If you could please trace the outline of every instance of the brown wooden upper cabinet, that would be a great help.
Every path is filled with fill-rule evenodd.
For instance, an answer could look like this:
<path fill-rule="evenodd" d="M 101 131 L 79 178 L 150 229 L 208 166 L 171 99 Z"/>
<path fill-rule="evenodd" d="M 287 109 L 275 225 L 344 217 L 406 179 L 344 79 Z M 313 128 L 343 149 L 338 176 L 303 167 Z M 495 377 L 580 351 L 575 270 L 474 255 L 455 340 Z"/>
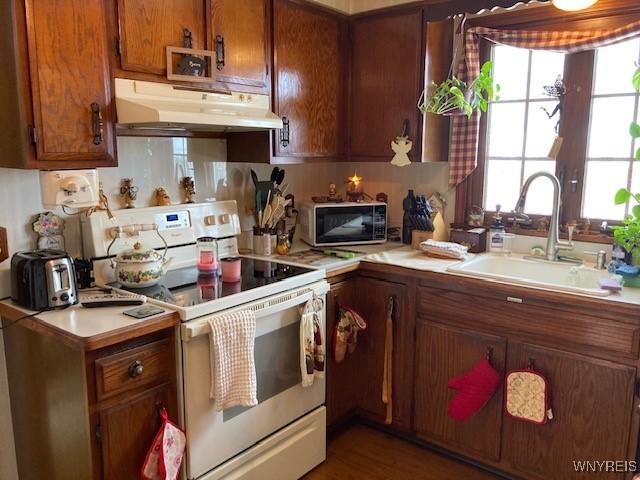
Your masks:
<path fill-rule="evenodd" d="M 268 94 L 269 34 L 268 0 L 116 0 L 117 17 L 116 34 L 116 77 L 131 78 L 143 80 L 167 82 L 167 46 L 184 47 L 186 32 L 190 36 L 192 48 L 200 50 L 205 49 L 215 52 L 215 64 L 210 66 L 215 81 L 211 84 L 198 84 L 200 88 L 252 91 Z M 176 55 L 174 68 L 179 60 Z"/>
<path fill-rule="evenodd" d="M 274 0 L 274 74 L 273 101 L 275 112 L 283 118 L 285 127 L 274 134 L 274 156 L 279 157 L 296 157 L 300 159 L 342 159 L 344 139 L 344 113 L 345 17 L 322 8 L 287 0 Z"/>
<path fill-rule="evenodd" d="M 422 122 L 417 103 L 423 88 L 424 57 L 423 52 L 423 9 L 417 8 L 378 15 L 365 14 L 352 20 L 351 28 L 350 137 L 350 158 L 354 161 L 389 161 L 393 156 L 390 143 L 404 132 L 413 143 L 413 148 L 409 155 L 413 162 L 420 160 Z"/>
<path fill-rule="evenodd" d="M 7 21 L 1 34 L 2 50 L 7 49 L 0 81 L 3 108 L 0 117 L 0 140 L 8 150 L 0 162 L 1 166 L 27 168 L 86 168 L 115 165 L 115 148 L 106 27 L 106 9 L 102 0 L 59 0 L 51 1 L 28 0 L 4 2 L 0 14 Z"/>
<path fill-rule="evenodd" d="M 229 84 L 229 89 L 235 89 L 237 85 L 244 85 L 269 94 L 270 33 L 269 26 L 269 9 L 268 0 L 211 0 L 209 8 L 210 18 L 209 27 L 209 49 L 217 52 L 216 73 L 217 81 L 222 84 Z"/>
<path fill-rule="evenodd" d="M 125 72 L 136 72 L 148 75 L 148 77 L 137 77 L 149 80 L 166 79 L 167 69 L 166 46 L 184 47 L 185 29 L 191 33 L 192 49 L 205 49 L 207 45 L 205 0 L 117 0 L 117 39 L 116 50 L 120 57 L 119 68 Z M 116 71 L 116 76 L 129 77 L 126 73 Z"/>

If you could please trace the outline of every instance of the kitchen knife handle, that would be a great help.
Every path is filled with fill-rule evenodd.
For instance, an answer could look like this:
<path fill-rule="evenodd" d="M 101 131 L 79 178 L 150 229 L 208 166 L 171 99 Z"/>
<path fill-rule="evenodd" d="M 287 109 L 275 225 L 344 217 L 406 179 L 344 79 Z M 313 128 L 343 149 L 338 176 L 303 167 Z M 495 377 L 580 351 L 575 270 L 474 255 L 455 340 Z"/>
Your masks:
<path fill-rule="evenodd" d="M 220 35 L 216 35 L 216 66 L 218 70 L 222 70 L 225 65 L 225 54 L 224 37 Z"/>
<path fill-rule="evenodd" d="M 91 104 L 92 119 L 93 131 L 93 144 L 98 145 L 102 144 L 103 140 L 103 134 L 104 124 L 101 111 L 101 106 L 95 102 Z"/>

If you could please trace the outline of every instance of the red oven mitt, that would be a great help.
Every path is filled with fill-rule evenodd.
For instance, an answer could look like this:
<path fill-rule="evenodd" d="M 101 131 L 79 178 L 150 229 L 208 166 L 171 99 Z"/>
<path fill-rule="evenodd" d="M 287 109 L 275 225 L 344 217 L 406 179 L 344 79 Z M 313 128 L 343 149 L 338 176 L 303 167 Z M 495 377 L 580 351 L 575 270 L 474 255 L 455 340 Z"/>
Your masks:
<path fill-rule="evenodd" d="M 487 358 L 484 358 L 478 362 L 468 371 L 460 375 L 449 380 L 447 387 L 458 391 L 450 402 L 448 412 L 449 416 L 454 419 L 460 421 L 464 421 L 470 418 L 476 413 L 483 408 L 486 403 L 491 399 L 501 382 L 501 375 L 491 365 Z"/>

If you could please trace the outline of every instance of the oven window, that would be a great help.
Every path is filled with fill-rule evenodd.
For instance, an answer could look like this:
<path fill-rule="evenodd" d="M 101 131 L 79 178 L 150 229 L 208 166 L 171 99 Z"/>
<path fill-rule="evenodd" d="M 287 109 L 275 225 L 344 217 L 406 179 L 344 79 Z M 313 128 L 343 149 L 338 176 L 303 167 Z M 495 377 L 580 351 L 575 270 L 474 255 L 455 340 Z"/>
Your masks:
<path fill-rule="evenodd" d="M 256 337 L 254 351 L 257 381 L 257 400 L 261 403 L 278 394 L 302 382 L 300 367 L 300 322 L 295 322 L 284 327 L 263 335 Z M 223 421 L 228 421 L 252 407 L 233 407 L 223 411 Z"/>
<path fill-rule="evenodd" d="M 343 207 L 336 207 L 316 208 L 316 243 L 330 243 L 364 241 L 369 241 L 373 239 L 373 230 L 374 226 L 373 209 L 371 206 L 365 206 Z"/>

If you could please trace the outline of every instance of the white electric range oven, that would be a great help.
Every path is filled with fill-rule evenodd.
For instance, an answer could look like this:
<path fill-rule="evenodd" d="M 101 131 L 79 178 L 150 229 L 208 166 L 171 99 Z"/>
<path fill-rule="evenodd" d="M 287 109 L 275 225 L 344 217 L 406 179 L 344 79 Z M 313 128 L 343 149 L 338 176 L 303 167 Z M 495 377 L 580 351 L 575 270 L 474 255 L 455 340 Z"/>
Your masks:
<path fill-rule="evenodd" d="M 188 435 L 184 472 L 185 478 L 202 480 L 227 479 L 297 479 L 323 461 L 326 455 L 325 380 L 317 379 L 311 387 L 302 388 L 300 368 L 300 308 L 315 295 L 325 300 L 328 289 L 324 271 L 242 257 L 242 280 L 234 285 L 199 277 L 196 266 L 196 239 L 201 236 L 212 236 L 221 240 L 221 256 L 237 256 L 237 244 L 234 237 L 240 233 L 236 202 L 232 201 L 113 211 L 113 220 L 104 212 L 99 212 L 82 221 L 85 256 L 93 259 L 96 283 L 118 288 L 106 253 L 115 226 L 156 224 L 169 245 L 168 256 L 172 259 L 166 276 L 159 285 L 134 291 L 147 296 L 148 301 L 178 312 L 181 318 L 178 352 L 180 423 Z M 209 396 L 211 377 L 208 320 L 219 313 L 245 309 L 254 310 L 257 320 L 255 355 L 258 405 L 251 408 L 237 407 L 217 412 Z M 162 242 L 155 231 L 143 230 L 119 237 L 110 252 L 116 254 L 139 241 L 147 248 L 162 248 Z M 325 321 L 326 308 L 320 315 Z"/>

